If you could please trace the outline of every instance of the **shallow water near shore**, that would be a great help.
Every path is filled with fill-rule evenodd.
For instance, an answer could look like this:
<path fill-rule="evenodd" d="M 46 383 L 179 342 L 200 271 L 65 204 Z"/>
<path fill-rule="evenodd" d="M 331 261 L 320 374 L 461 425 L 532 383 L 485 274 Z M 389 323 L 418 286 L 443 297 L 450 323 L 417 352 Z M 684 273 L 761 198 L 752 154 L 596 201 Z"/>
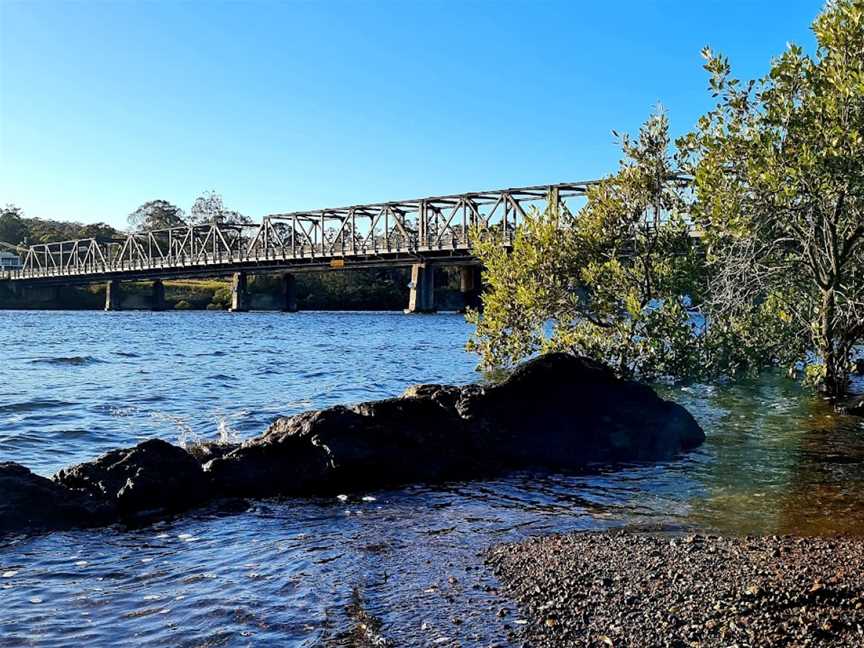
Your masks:
<path fill-rule="evenodd" d="M 708 443 L 679 460 L 657 464 L 593 468 L 577 475 L 519 473 L 494 480 L 408 488 L 343 498 L 226 502 L 139 529 L 112 528 L 11 539 L 0 544 L 0 645 L 257 645 L 292 646 L 348 645 L 363 632 L 370 645 L 508 645 L 516 625 L 516 616 L 497 617 L 496 611 L 513 605 L 499 598 L 478 554 L 493 544 L 539 534 L 630 525 L 734 533 L 864 534 L 864 422 L 834 415 L 826 405 L 778 376 L 731 386 L 659 387 L 662 394 L 688 407 L 707 431 Z M 98 313 L 0 312 L 0 461 L 17 461 L 44 475 L 112 449 L 155 436 L 176 442 L 258 435 L 276 416 L 329 405 L 393 396 L 417 382 L 467 383 L 481 379 L 463 346 L 470 329 L 459 315 L 409 316 L 393 313 Z"/>

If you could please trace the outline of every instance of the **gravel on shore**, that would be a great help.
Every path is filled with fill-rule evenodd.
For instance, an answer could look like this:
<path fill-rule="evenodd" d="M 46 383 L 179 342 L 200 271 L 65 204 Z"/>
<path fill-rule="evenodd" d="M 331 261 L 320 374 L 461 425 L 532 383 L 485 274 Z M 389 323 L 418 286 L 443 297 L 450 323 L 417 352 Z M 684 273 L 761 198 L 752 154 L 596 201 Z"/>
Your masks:
<path fill-rule="evenodd" d="M 499 616 L 518 616 L 523 633 L 521 640 L 533 648 L 576 646 L 739 646 L 864 646 L 864 540 L 857 538 L 745 537 L 657 534 L 621 531 L 608 533 L 584 533 L 536 538 L 520 543 L 500 545 L 489 550 L 485 560 L 503 584 L 503 591 L 519 603 L 519 611 L 499 610 Z"/>

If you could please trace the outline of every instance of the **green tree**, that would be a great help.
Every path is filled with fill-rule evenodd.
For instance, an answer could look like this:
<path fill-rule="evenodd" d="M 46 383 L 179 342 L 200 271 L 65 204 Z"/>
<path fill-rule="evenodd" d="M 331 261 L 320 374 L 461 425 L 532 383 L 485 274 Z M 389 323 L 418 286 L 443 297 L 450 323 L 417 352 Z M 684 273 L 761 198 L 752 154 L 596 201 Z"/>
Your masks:
<path fill-rule="evenodd" d="M 127 220 L 131 229 L 136 232 L 171 228 L 185 225 L 185 215 L 182 209 L 165 200 L 157 199 L 145 203 L 140 206 L 129 215 Z"/>
<path fill-rule="evenodd" d="M 0 209 L 0 240 L 15 245 L 25 242 L 28 236 L 29 231 L 23 218 L 23 212 L 19 207 L 10 204 Z"/>
<path fill-rule="evenodd" d="M 190 221 L 197 225 L 216 223 L 230 225 L 252 224 L 251 218 L 233 210 L 226 209 L 222 196 L 214 191 L 207 191 L 200 195 L 195 201 L 190 211 Z"/>
<path fill-rule="evenodd" d="M 697 129 L 678 143 L 695 180 L 696 201 L 692 213 L 705 231 L 708 263 L 713 275 L 712 292 L 706 306 L 710 323 L 707 343 L 716 368 L 752 368 L 779 362 L 793 366 L 803 362 L 808 375 L 834 396 L 847 392 L 852 349 L 864 340 L 864 0 L 830 1 L 812 25 L 819 46 L 813 58 L 794 45 L 773 62 L 767 77 L 743 83 L 732 77 L 728 59 L 705 49 L 711 89 L 718 100 L 715 108 L 699 120 Z"/>
<path fill-rule="evenodd" d="M 75 238 L 90 238 L 102 241 L 106 241 L 119 238 L 120 232 L 108 224 L 99 222 L 90 224 L 83 225 L 77 233 Z"/>
<path fill-rule="evenodd" d="M 589 189 L 587 204 L 574 215 L 560 205 L 556 196 L 551 196 L 545 213 L 532 212 L 515 233 L 512 250 L 504 249 L 494 235 L 475 233 L 476 253 L 485 265 L 483 312 L 469 312 L 469 320 L 477 327 L 468 347 L 480 354 L 482 367 L 506 367 L 538 351 L 566 350 L 600 359 L 625 376 L 683 375 L 691 372 L 699 360 L 690 302 L 699 276 L 698 260 L 692 250 L 687 224 L 683 216 L 684 189 L 675 177 L 666 115 L 658 111 L 644 124 L 635 140 L 625 135 L 620 139 L 625 157 L 618 172 Z"/>

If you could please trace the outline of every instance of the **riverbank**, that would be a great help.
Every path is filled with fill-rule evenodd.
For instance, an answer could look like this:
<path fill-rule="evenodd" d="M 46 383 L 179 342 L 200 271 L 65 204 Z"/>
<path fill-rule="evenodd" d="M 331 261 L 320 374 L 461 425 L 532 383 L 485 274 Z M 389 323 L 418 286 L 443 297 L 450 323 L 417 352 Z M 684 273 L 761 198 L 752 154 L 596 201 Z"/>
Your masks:
<path fill-rule="evenodd" d="M 613 532 L 609 533 L 580 533 L 534 538 L 519 543 L 498 545 L 486 554 L 486 563 L 502 582 L 504 592 L 518 602 L 520 611 L 501 609 L 498 616 L 520 615 L 524 641 L 534 648 L 572 646 L 864 646 L 864 539 L 847 537 L 811 538 L 785 536 L 734 537 Z"/>
<path fill-rule="evenodd" d="M 392 311 L 401 311 L 408 305 L 410 273 L 405 267 L 334 272 L 297 273 L 296 278 L 296 292 L 299 310 Z M 15 291 L 0 281 L 0 310 L 102 310 L 105 305 L 105 284 L 51 287 Z M 168 310 L 227 310 L 231 301 L 230 281 L 225 279 L 164 280 L 166 306 Z M 278 277 L 262 275 L 250 277 L 248 288 L 252 310 L 280 310 L 285 299 L 281 297 L 282 287 Z M 458 268 L 441 267 L 437 270 L 435 302 L 439 311 L 455 311 L 464 308 L 464 299 L 460 292 Z M 151 282 L 130 281 L 122 284 L 119 306 L 122 310 L 149 310 L 151 306 Z"/>

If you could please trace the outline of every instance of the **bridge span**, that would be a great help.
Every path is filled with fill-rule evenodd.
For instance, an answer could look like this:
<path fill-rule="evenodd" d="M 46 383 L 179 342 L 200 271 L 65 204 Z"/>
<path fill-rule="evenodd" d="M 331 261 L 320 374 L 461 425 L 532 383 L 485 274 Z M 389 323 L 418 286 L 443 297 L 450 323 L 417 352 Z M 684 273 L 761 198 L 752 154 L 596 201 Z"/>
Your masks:
<path fill-rule="evenodd" d="M 232 276 L 232 311 L 248 310 L 247 281 L 248 274 L 280 273 L 283 278 L 284 310 L 296 310 L 294 272 L 411 266 L 410 298 L 407 312 L 434 311 L 434 267 L 446 265 L 461 266 L 462 290 L 467 295 L 480 289 L 478 262 L 472 253 L 473 236 L 499 236 L 502 245 L 511 246 L 515 230 L 531 206 L 544 209 L 551 200 L 564 207 L 574 198 L 585 196 L 591 181 L 502 189 L 336 208 L 267 215 L 259 224 L 218 222 L 131 233 L 123 237 L 109 240 L 83 239 L 34 245 L 24 250 L 22 268 L 0 275 L 14 286 L 57 286 L 106 282 L 106 310 L 116 309 L 120 281 L 153 280 L 153 309 L 164 308 L 164 279 Z"/>

